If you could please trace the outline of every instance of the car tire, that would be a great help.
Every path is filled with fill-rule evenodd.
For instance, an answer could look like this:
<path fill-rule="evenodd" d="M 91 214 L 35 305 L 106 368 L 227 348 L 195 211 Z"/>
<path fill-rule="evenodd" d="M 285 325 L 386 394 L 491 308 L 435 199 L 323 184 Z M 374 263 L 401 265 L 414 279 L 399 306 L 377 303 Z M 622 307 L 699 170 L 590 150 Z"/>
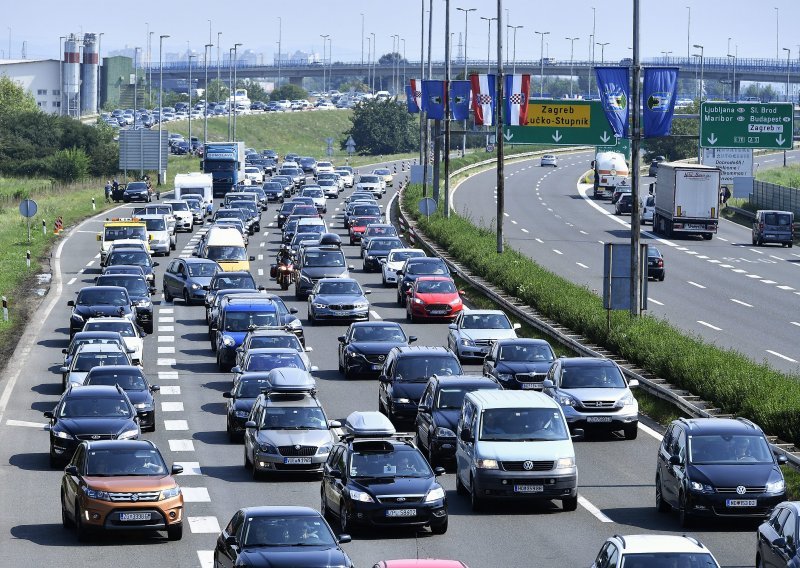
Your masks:
<path fill-rule="evenodd" d="M 623 430 L 624 434 L 626 440 L 636 440 L 638 433 L 638 422 L 632 424 L 626 425 Z"/>
<path fill-rule="evenodd" d="M 460 477 L 456 470 L 456 491 L 457 495 L 465 496 L 469 494 L 466 488 L 463 484 L 460 479 Z"/>
<path fill-rule="evenodd" d="M 184 290 L 183 295 L 184 304 L 188 306 L 189 305 L 191 305 L 191 300 L 189 296 L 188 290 Z"/>
<path fill-rule="evenodd" d="M 82 519 L 77 501 L 75 503 L 75 528 L 76 536 L 78 541 L 83 543 L 88 541 L 90 537 L 90 530 L 83 524 Z"/>
<path fill-rule="evenodd" d="M 431 525 L 431 530 L 432 534 L 439 535 L 443 535 L 447 532 L 448 526 L 448 517 L 445 517 L 444 522 L 437 525 Z"/>
<path fill-rule="evenodd" d="M 679 500 L 679 516 L 680 524 L 682 528 L 690 528 L 693 523 L 693 519 L 691 515 L 687 510 L 687 506 L 685 494 L 681 493 Z"/>
<path fill-rule="evenodd" d="M 183 523 L 181 522 L 176 524 L 168 526 L 167 529 L 167 537 L 169 541 L 178 541 L 182 539 L 183 531 Z"/>
<path fill-rule="evenodd" d="M 170 302 L 173 300 L 173 296 L 169 293 L 168 289 L 165 285 L 163 288 L 163 297 L 166 302 Z"/>
<path fill-rule="evenodd" d="M 154 330 L 154 325 L 152 321 L 150 323 L 145 326 L 143 326 L 145 333 L 152 335 Z"/>
<path fill-rule="evenodd" d="M 659 281 L 664 281 L 665 277 L 665 272 L 662 272 L 660 276 L 659 277 Z"/>
<path fill-rule="evenodd" d="M 664 500 L 662 490 L 661 484 L 660 477 L 657 476 L 655 482 L 655 505 L 657 512 L 662 513 L 666 513 L 671 510 L 671 506 Z"/>
<path fill-rule="evenodd" d="M 477 493 L 475 484 L 473 479 L 471 481 L 471 485 L 469 494 L 470 496 L 470 500 L 471 508 L 473 512 L 481 512 L 484 507 L 484 503 L 480 498 Z"/>
<path fill-rule="evenodd" d="M 343 505 L 340 511 L 339 516 L 339 523 L 342 534 L 348 534 L 354 536 L 358 531 L 355 524 L 352 520 L 352 513 L 348 512 L 347 506 Z"/>
<path fill-rule="evenodd" d="M 67 529 L 73 529 L 75 524 L 72 518 L 70 518 L 66 510 L 63 491 L 61 493 L 61 512 L 62 526 Z"/>
<path fill-rule="evenodd" d="M 562 499 L 562 507 L 563 511 L 570 512 L 577 510 L 578 502 L 578 496 L 576 495 L 575 497 L 571 497 Z"/>

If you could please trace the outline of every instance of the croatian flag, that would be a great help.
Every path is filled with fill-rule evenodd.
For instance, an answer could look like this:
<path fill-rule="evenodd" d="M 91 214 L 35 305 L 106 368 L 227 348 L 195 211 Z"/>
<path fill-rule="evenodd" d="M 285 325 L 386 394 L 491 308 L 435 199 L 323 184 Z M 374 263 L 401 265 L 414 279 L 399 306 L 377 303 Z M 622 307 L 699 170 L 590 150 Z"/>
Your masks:
<path fill-rule="evenodd" d="M 490 126 L 494 124 L 494 108 L 496 96 L 496 76 L 493 74 L 472 74 L 470 78 L 472 90 L 472 103 L 473 107 L 475 124 Z"/>
<path fill-rule="evenodd" d="M 413 98 L 416 105 L 417 109 L 426 110 L 423 106 L 422 99 L 422 91 L 420 81 L 416 79 L 410 79 L 411 94 Z"/>
<path fill-rule="evenodd" d="M 525 125 L 527 120 L 528 105 L 530 90 L 530 74 L 525 74 L 521 75 L 506 75 L 505 90 L 506 95 L 505 108 L 505 123 L 509 125 Z"/>

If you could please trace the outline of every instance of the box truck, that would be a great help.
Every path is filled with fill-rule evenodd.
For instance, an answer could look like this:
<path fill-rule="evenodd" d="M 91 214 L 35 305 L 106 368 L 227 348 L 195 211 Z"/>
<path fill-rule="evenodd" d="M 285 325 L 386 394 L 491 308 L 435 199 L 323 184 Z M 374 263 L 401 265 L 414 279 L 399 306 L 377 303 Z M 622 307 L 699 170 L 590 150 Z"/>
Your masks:
<path fill-rule="evenodd" d="M 720 172 L 718 168 L 703 165 L 672 162 L 660 162 L 654 190 L 655 198 L 655 210 L 653 220 L 654 231 L 668 237 L 675 235 L 700 235 L 709 241 L 717 231 L 718 225 L 720 190 Z"/>

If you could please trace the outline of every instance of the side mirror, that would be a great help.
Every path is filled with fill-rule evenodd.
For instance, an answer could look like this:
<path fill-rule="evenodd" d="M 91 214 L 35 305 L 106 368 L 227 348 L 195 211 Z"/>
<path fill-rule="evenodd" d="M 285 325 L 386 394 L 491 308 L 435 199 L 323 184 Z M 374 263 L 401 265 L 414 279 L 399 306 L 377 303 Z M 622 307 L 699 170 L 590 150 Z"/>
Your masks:
<path fill-rule="evenodd" d="M 380 375 L 378 379 L 380 383 L 391 383 L 391 379 L 388 376 L 384 375 Z"/>
<path fill-rule="evenodd" d="M 418 337 L 416 336 L 409 336 L 408 338 L 408 342 L 409 344 L 417 341 Z"/>
<path fill-rule="evenodd" d="M 458 290 L 458 294 L 462 296 L 467 294 L 466 293 L 465 290 Z"/>
<path fill-rule="evenodd" d="M 669 457 L 669 461 L 670 465 L 681 465 L 681 460 L 680 456 L 676 455 L 672 455 Z"/>
<path fill-rule="evenodd" d="M 342 473 L 340 470 L 336 469 L 330 469 L 328 472 L 330 476 L 337 479 L 341 479 L 342 477 Z"/>
<path fill-rule="evenodd" d="M 777 462 L 779 465 L 783 465 L 787 463 L 788 463 L 788 459 L 786 455 L 782 454 L 781 454 L 777 456 Z"/>
<path fill-rule="evenodd" d="M 73 307 L 75 306 L 75 302 L 73 300 L 69 300 L 67 303 L 67 304 L 69 307 Z"/>
<path fill-rule="evenodd" d="M 258 290 L 261 291 L 265 291 L 266 289 L 266 287 L 264 286 L 258 286 Z"/>
<path fill-rule="evenodd" d="M 305 347 L 304 350 L 306 352 L 313 352 L 313 347 L 309 346 L 307 347 Z"/>
<path fill-rule="evenodd" d="M 429 413 L 431 410 L 430 406 L 424 404 L 420 404 L 418 407 L 418 412 L 423 413 Z"/>
<path fill-rule="evenodd" d="M 66 466 L 64 470 L 66 474 L 74 476 L 78 476 L 79 474 L 77 467 L 71 464 Z"/>
<path fill-rule="evenodd" d="M 469 428 L 463 428 L 460 433 L 460 437 L 461 441 L 468 443 L 473 441 L 473 438 L 472 433 Z"/>
<path fill-rule="evenodd" d="M 554 384 L 552 380 L 550 379 L 545 379 L 543 382 L 543 389 L 550 389 L 554 388 Z"/>
<path fill-rule="evenodd" d="M 62 374 L 65 373 L 69 372 L 69 367 L 65 366 L 61 366 L 59 370 Z"/>
<path fill-rule="evenodd" d="M 52 419 L 54 418 L 54 412 L 52 411 L 45 411 L 43 414 L 45 418 Z"/>
<path fill-rule="evenodd" d="M 348 265 L 348 270 L 353 270 L 355 269 L 353 265 Z"/>
<path fill-rule="evenodd" d="M 62 348 L 61 352 L 64 354 L 67 354 L 68 353 L 68 349 L 66 348 Z"/>
<path fill-rule="evenodd" d="M 578 441 L 583 440 L 585 436 L 585 432 L 583 429 L 577 428 L 572 431 L 571 438 L 574 440 Z"/>
<path fill-rule="evenodd" d="M 457 325 L 454 323 L 450 323 L 452 324 L 448 324 L 448 329 L 452 330 L 456 330 L 457 329 Z"/>
<path fill-rule="evenodd" d="M 444 475 L 446 472 L 445 468 L 440 466 L 434 468 L 434 472 L 435 476 L 437 476 Z"/>
<path fill-rule="evenodd" d="M 246 429 L 252 429 L 257 428 L 257 426 L 255 422 L 251 420 L 249 420 L 244 425 Z"/>
<path fill-rule="evenodd" d="M 522 325 L 519 323 L 514 323 L 513 325 L 513 329 L 516 330 L 518 330 L 522 328 Z"/>
<path fill-rule="evenodd" d="M 237 546 L 238 544 L 237 538 L 233 535 L 230 535 L 225 538 L 225 544 L 228 546 Z"/>
<path fill-rule="evenodd" d="M 351 542 L 351 536 L 347 534 L 339 534 L 341 535 L 337 535 L 337 541 L 339 544 L 343 544 Z"/>
<path fill-rule="evenodd" d="M 232 367 L 231 372 L 234 373 L 238 374 L 241 373 L 241 367 L 237 365 L 237 366 Z"/>
<path fill-rule="evenodd" d="M 150 387 L 150 391 L 153 392 L 159 392 L 160 390 L 160 386 L 158 385 L 151 385 Z"/>
<path fill-rule="evenodd" d="M 228 391 L 222 393 L 223 398 L 229 399 L 234 397 L 233 396 L 232 393 Z"/>
<path fill-rule="evenodd" d="M 310 368 L 310 371 L 313 372 L 317 372 L 319 371 L 319 367 L 314 365 L 313 364 Z"/>
<path fill-rule="evenodd" d="M 293 307 L 289 309 L 289 312 L 292 314 L 296 314 L 298 313 L 298 309 L 294 307 Z"/>
<path fill-rule="evenodd" d="M 157 288 L 155 286 L 151 286 L 150 288 L 149 286 L 149 293 L 151 294 L 155 294 L 157 292 Z"/>
<path fill-rule="evenodd" d="M 405 292 L 408 297 L 409 295 L 409 298 L 412 294 L 412 290 L 410 289 Z"/>
<path fill-rule="evenodd" d="M 403 276 L 404 273 L 402 269 L 401 270 L 397 270 L 396 273 L 399 276 Z"/>
<path fill-rule="evenodd" d="M 206 285 L 202 286 L 202 289 L 206 291 L 209 291 L 210 290 L 210 286 L 209 285 Z"/>
<path fill-rule="evenodd" d="M 199 255 L 198 251 L 196 250 L 197 249 L 193 250 L 191 254 L 192 254 L 193 257 L 198 257 Z M 208 287 L 203 287 L 206 288 Z"/>
<path fill-rule="evenodd" d="M 387 260 L 384 258 L 380 258 L 379 260 L 380 264 L 386 264 Z"/>
<path fill-rule="evenodd" d="M 340 336 L 338 336 L 337 339 L 340 343 L 344 343 L 346 338 L 345 334 Z"/>
<path fill-rule="evenodd" d="M 630 388 L 634 388 L 639 387 L 639 382 L 637 379 L 633 379 L 628 382 L 628 387 Z"/>
<path fill-rule="evenodd" d="M 328 423 L 328 427 L 331 428 L 341 428 L 341 422 L 337 420 L 329 420 Z"/>
<path fill-rule="evenodd" d="M 184 469 L 182 465 L 173 464 L 171 470 L 171 475 L 175 475 L 183 473 Z"/>
<path fill-rule="evenodd" d="M 778 537 L 771 542 L 772 546 L 782 549 L 786 547 L 786 539 L 783 537 Z"/>

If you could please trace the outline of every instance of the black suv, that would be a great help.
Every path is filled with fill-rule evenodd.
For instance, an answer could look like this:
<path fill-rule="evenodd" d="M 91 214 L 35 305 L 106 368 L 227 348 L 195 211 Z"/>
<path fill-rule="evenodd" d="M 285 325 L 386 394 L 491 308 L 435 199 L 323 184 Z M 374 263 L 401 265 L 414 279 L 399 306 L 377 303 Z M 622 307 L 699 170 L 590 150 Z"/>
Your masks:
<path fill-rule="evenodd" d="M 95 284 L 98 286 L 117 286 L 124 287 L 128 292 L 129 297 L 132 303 L 135 307 L 136 319 L 137 323 L 149 334 L 153 334 L 153 306 L 151 300 L 151 294 L 155 292 L 155 288 L 149 286 L 144 276 L 128 274 L 103 274 L 96 279 Z"/>
<path fill-rule="evenodd" d="M 128 317 L 133 319 L 133 306 L 127 290 L 120 286 L 92 286 L 82 288 L 79 292 L 76 300 L 68 300 L 67 305 L 72 308 L 69 330 L 70 338 L 83 329 L 85 322 L 90 318 L 107 316 L 118 317 Z"/>
<path fill-rule="evenodd" d="M 414 421 L 416 417 L 420 399 L 431 376 L 461 375 L 463 371 L 456 355 L 445 347 L 408 346 L 410 347 L 395 347 L 388 353 L 380 378 L 378 409 L 393 422 Z"/>
<path fill-rule="evenodd" d="M 435 376 L 430 379 L 421 398 L 416 419 L 416 438 L 418 447 L 423 451 L 432 467 L 446 460 L 451 461 L 455 459 L 456 439 L 456 431 L 465 394 L 477 390 L 501 390 L 502 388 L 492 377 L 462 376 Z"/>
<path fill-rule="evenodd" d="M 140 433 L 136 411 L 122 387 L 117 386 L 92 386 L 68 387 L 53 411 L 44 411 L 44 416 L 50 420 L 49 426 L 50 450 L 49 454 L 51 467 L 56 467 L 70 460 L 76 448 L 82 440 L 139 439 Z"/>
<path fill-rule="evenodd" d="M 743 418 L 731 419 L 682 419 L 672 422 L 664 436 L 658 453 L 655 483 L 656 505 L 659 512 L 666 512 L 672 509 L 678 510 L 682 526 L 687 527 L 695 516 L 718 517 L 744 517 L 763 518 L 778 504 L 786 500 L 785 482 L 779 466 L 787 461 L 784 455 L 774 455 L 763 432 L 757 425 Z"/>
<path fill-rule="evenodd" d="M 349 278 L 349 270 L 354 267 L 347 265 L 345 255 L 340 249 L 333 247 L 306 247 L 300 256 L 296 265 L 295 294 L 296 299 L 301 300 L 306 299 L 319 279 L 326 278 Z"/>
<path fill-rule="evenodd" d="M 142 368 L 137 365 L 103 365 L 93 367 L 88 373 L 84 381 L 85 386 L 94 385 L 119 386 L 123 389 L 136 410 L 139 425 L 142 431 L 156 431 L 156 417 L 154 393 L 160 390 L 160 386 L 150 384 L 144 374 Z"/>
<path fill-rule="evenodd" d="M 387 355 L 392 348 L 406 346 L 417 340 L 417 336 L 407 336 L 401 325 L 395 322 L 383 321 L 369 321 L 365 322 L 355 322 L 351 324 L 345 335 L 339 336 L 338 361 L 339 372 L 344 374 L 345 379 L 356 377 L 368 377 L 373 378 L 381 374 Z"/>
<path fill-rule="evenodd" d="M 401 306 L 405 306 L 406 297 L 406 292 L 411 289 L 415 280 L 420 276 L 429 275 L 450 276 L 450 272 L 445 262 L 441 258 L 435 257 L 414 257 L 407 260 L 400 271 L 396 271 L 399 278 L 397 292 L 397 303 Z"/>
<path fill-rule="evenodd" d="M 529 389 L 542 390 L 544 380 L 551 366 L 555 359 L 555 355 L 549 343 L 543 339 L 520 338 L 507 338 L 498 340 L 494 343 L 490 351 L 485 357 L 483 365 L 483 375 L 492 377 L 500 383 L 505 390 L 525 390 Z"/>

